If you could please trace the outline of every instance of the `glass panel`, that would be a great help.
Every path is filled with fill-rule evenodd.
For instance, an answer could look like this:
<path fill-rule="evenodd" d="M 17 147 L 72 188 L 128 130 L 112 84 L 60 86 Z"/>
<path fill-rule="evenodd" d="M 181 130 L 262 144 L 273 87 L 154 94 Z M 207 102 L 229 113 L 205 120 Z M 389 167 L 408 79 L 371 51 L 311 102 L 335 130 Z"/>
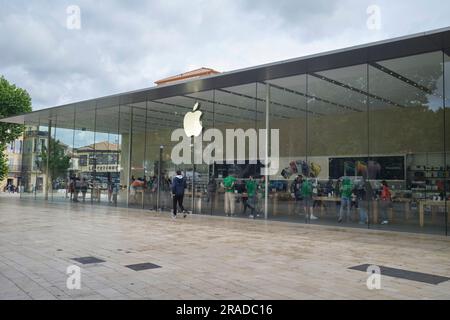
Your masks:
<path fill-rule="evenodd" d="M 52 138 L 50 143 L 51 149 L 50 168 L 52 184 L 52 199 L 58 201 L 68 199 L 70 195 L 70 177 L 73 170 L 73 138 L 74 113 L 67 110 L 66 110 L 57 114 L 55 121 L 55 125 Z"/>
<path fill-rule="evenodd" d="M 45 199 L 48 195 L 48 186 L 49 184 L 47 172 L 48 172 L 48 165 L 44 156 L 47 153 L 49 132 L 48 119 L 40 119 L 40 123 L 34 136 L 33 137 L 32 176 L 32 187 L 34 191 L 35 198 L 40 199 Z"/>
<path fill-rule="evenodd" d="M 121 136 L 119 133 L 119 105 L 112 107 L 106 107 L 98 108 L 96 112 L 96 173 L 102 184 L 101 193 L 101 199 L 102 203 L 108 203 L 114 205 L 126 203 L 126 199 L 121 199 L 121 184 L 120 175 L 121 153 Z"/>
<path fill-rule="evenodd" d="M 145 194 L 146 180 L 144 169 L 145 143 L 146 120 L 146 108 L 145 103 L 132 104 L 132 125 L 131 142 L 132 140 L 131 149 L 131 172 L 129 206 L 138 207 L 143 207 L 144 195 Z"/>
<path fill-rule="evenodd" d="M 72 202 L 87 201 L 91 201 L 91 203 L 100 203 L 101 188 L 103 187 L 101 179 L 98 179 L 96 171 L 96 154 L 95 133 L 96 117 L 95 108 L 91 105 L 80 104 L 76 107 L 75 114 L 74 139 L 73 145 L 74 149 L 73 164 L 73 171 L 71 174 L 69 188 L 69 196 Z M 88 185 L 87 193 L 82 191 L 82 186 L 84 191 L 86 182 Z"/>
<path fill-rule="evenodd" d="M 215 153 L 216 159 L 210 162 L 208 187 L 208 198 L 210 202 L 210 214 L 249 217 L 255 218 L 263 213 L 257 203 L 258 198 L 256 187 L 260 179 L 261 163 L 258 159 L 258 138 L 255 130 L 258 124 L 258 93 L 256 83 L 214 90 L 214 127 L 222 135 L 216 139 L 222 140 L 222 155 Z M 230 130 L 228 135 L 226 130 Z"/>
<path fill-rule="evenodd" d="M 148 205 L 150 209 L 172 210 L 172 200 L 170 186 L 172 181 L 176 174 L 177 170 L 181 170 L 187 182 L 187 187 L 183 201 L 183 207 L 188 210 L 194 213 L 203 213 L 205 206 L 204 202 L 205 196 L 204 191 L 208 176 L 208 166 L 204 164 L 193 165 L 191 160 L 186 164 L 176 165 L 172 160 L 172 149 L 178 142 L 171 142 L 172 131 L 176 129 L 183 129 L 183 122 L 185 115 L 189 112 L 193 111 L 193 106 L 199 101 L 199 109 L 202 113 L 201 121 L 205 129 L 211 127 L 213 117 L 212 92 L 201 92 L 194 94 L 181 97 L 179 96 L 148 102 L 147 127 L 145 162 L 144 167 L 151 177 L 150 182 L 151 188 L 148 192 Z M 193 150 L 191 145 L 188 152 L 188 158 L 192 159 L 192 154 Z M 161 178 L 159 179 L 158 171 L 161 171 Z"/>
<path fill-rule="evenodd" d="M 37 182 L 42 181 L 42 176 L 40 154 L 40 150 L 38 153 L 38 144 L 41 138 L 45 138 L 45 132 L 38 131 L 40 127 L 39 122 L 27 126 L 24 135 L 24 140 L 22 162 L 22 174 L 21 174 L 23 186 L 23 192 L 21 193 L 21 197 L 35 197 L 38 192 L 42 192 L 42 189 L 38 186 Z"/>
<path fill-rule="evenodd" d="M 448 49 L 443 52 L 444 65 L 444 69 L 445 73 L 444 80 L 445 86 L 444 90 L 445 101 L 444 99 L 445 113 L 445 140 L 446 144 L 445 148 L 446 152 L 445 184 L 446 196 L 446 222 L 447 220 L 446 229 L 446 235 L 450 234 L 450 223 L 449 219 L 450 215 L 450 155 L 450 93 L 450 49 Z"/>
<path fill-rule="evenodd" d="M 171 161 L 171 152 L 173 144 L 171 141 L 171 134 L 173 129 L 182 128 L 184 113 L 188 111 L 191 107 L 187 106 L 187 101 L 183 102 L 183 98 L 178 97 L 153 101 L 148 101 L 146 105 L 147 111 L 146 122 L 145 149 L 144 169 L 148 178 L 145 205 L 148 209 L 172 211 L 172 200 L 170 187 L 171 183 L 171 179 L 174 175 L 177 168 Z M 189 208 L 190 202 L 184 199 L 184 204 L 185 208 Z"/>
<path fill-rule="evenodd" d="M 132 107 L 125 105 L 120 105 L 119 112 L 119 131 L 122 137 L 121 149 L 122 151 L 121 155 L 120 176 L 121 187 L 118 198 L 121 205 L 128 205 L 130 194 L 131 175 L 130 156 L 131 151 L 130 140 L 130 135 L 132 131 L 132 125 L 131 121 L 132 117 Z"/>
<path fill-rule="evenodd" d="M 301 75 L 268 81 L 271 85 L 270 90 L 270 96 L 271 100 L 270 109 L 270 128 L 279 130 L 280 159 L 278 172 L 270 177 L 270 186 L 269 191 L 271 196 L 269 202 L 271 206 L 269 218 L 280 220 L 305 221 L 304 208 L 301 195 L 301 182 L 299 177 L 304 175 L 302 169 L 306 160 L 306 135 L 307 121 L 306 117 L 307 113 L 306 98 L 306 75 Z"/>
<path fill-rule="evenodd" d="M 372 171 L 376 185 L 377 198 L 372 211 L 371 227 L 418 232 L 443 233 L 445 216 L 444 193 L 446 180 L 444 156 L 444 115 L 442 95 L 443 76 L 442 51 L 423 54 L 373 63 L 369 67 L 370 107 L 369 125 L 370 139 L 370 157 L 372 164 Z"/>
<path fill-rule="evenodd" d="M 337 222 L 342 225 L 367 227 L 368 202 L 365 193 L 370 188 L 363 179 L 367 178 L 368 156 L 367 107 L 367 65 L 359 65 L 309 74 L 307 78 L 308 99 L 307 104 L 308 115 L 307 126 L 307 157 L 301 172 L 307 177 L 308 182 L 302 186 L 305 211 L 309 209 L 311 217 L 310 222 L 333 224 Z"/>
<path fill-rule="evenodd" d="M 188 184 L 189 191 L 194 190 L 193 198 L 188 196 L 189 201 L 191 201 L 190 208 L 194 214 L 212 214 L 214 209 L 215 200 L 216 200 L 212 192 L 208 193 L 208 184 L 209 186 L 209 190 L 213 189 L 213 184 L 216 184 L 212 171 L 214 166 L 209 163 L 206 163 L 203 157 L 203 151 L 210 142 L 208 141 L 202 141 L 196 155 L 200 160 L 191 166 L 185 166 L 183 174 L 186 176 Z M 214 91 L 209 91 L 205 92 L 199 92 L 185 96 L 193 107 L 197 103 L 199 103 L 199 109 L 202 113 L 201 118 L 203 128 L 202 135 L 207 130 L 215 128 L 215 118 Z M 180 128 L 184 125 L 180 122 Z M 193 152 L 191 157 L 195 159 Z M 190 112 L 193 111 L 191 106 Z"/>

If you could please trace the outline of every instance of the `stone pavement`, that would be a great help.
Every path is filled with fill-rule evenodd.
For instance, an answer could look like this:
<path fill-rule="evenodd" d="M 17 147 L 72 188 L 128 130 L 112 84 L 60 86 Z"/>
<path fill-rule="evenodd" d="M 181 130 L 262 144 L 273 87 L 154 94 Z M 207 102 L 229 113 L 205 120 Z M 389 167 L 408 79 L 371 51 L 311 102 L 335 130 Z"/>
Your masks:
<path fill-rule="evenodd" d="M 438 236 L 338 228 L 287 223 L 205 216 L 190 216 L 173 221 L 168 214 L 133 209 L 113 208 L 80 203 L 49 204 L 42 201 L 20 200 L 16 197 L 2 194 L 0 198 L 0 299 L 450 299 L 450 281 L 436 285 L 382 276 L 380 290 L 369 290 L 366 285 L 367 273 L 347 268 L 362 264 L 374 264 L 450 277 L 450 239 Z M 74 264 L 81 267 L 81 290 L 70 290 L 66 288 L 67 267 Z M 146 262 L 153 263 L 162 267 L 137 272 L 124 266 Z M 71 258 L 93 256 L 106 261 L 102 263 L 82 265 Z"/>

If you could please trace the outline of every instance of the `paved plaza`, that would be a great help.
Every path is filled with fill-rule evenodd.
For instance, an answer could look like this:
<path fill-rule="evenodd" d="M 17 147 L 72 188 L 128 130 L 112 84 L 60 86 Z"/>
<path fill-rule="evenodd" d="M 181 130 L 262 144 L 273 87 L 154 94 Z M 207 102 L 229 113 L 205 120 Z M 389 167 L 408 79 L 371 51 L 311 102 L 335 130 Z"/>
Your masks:
<path fill-rule="evenodd" d="M 450 281 L 434 284 L 381 275 L 381 290 L 369 290 L 366 285 L 367 273 L 348 268 L 360 265 L 370 264 L 450 277 L 450 239 L 439 236 L 314 226 L 291 223 L 194 215 L 172 221 L 169 214 L 133 209 L 127 209 L 79 203 L 47 203 L 43 201 L 23 200 L 11 195 L 0 194 L 0 299 L 450 299 Z M 67 268 L 71 265 L 81 266 L 81 290 L 67 290 Z M 151 263 L 160 267 L 139 271 L 131 270 L 127 265 Z M 84 264 L 73 260 L 80 257 L 95 257 L 105 262 Z"/>

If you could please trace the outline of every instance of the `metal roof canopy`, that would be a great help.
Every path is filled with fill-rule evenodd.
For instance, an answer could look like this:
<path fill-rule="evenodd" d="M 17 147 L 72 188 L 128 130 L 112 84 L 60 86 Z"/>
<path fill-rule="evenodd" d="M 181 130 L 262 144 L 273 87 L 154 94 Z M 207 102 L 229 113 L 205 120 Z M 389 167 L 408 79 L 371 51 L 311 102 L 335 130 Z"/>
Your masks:
<path fill-rule="evenodd" d="M 450 56 L 450 27 L 393 39 L 302 57 L 254 67 L 227 72 L 199 79 L 189 80 L 173 84 L 159 86 L 92 99 L 35 111 L 26 114 L 0 119 L 3 122 L 23 124 L 36 124 L 41 121 L 45 123 L 50 119 L 60 119 L 67 124 L 63 126 L 70 129 L 70 121 L 74 119 L 75 113 L 77 118 L 84 115 L 87 121 L 93 121 L 89 116 L 89 112 L 100 111 L 105 108 L 112 108 L 120 106 L 121 121 L 130 117 L 130 106 L 144 106 L 147 100 L 149 109 L 152 110 L 152 104 L 157 100 L 179 96 L 183 96 L 193 98 L 195 93 L 216 89 L 220 89 L 252 83 L 262 83 L 269 80 L 297 75 L 314 73 L 339 68 L 368 63 L 374 63 L 378 61 L 443 50 Z M 104 123 L 100 131 L 105 131 L 107 125 Z"/>

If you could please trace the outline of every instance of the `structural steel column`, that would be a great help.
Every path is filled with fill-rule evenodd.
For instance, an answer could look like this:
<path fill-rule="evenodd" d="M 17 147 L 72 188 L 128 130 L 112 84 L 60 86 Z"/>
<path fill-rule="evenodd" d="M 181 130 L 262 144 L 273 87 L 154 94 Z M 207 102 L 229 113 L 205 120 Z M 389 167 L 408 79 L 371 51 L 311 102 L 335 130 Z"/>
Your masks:
<path fill-rule="evenodd" d="M 44 195 L 44 199 L 47 200 L 48 200 L 49 179 L 49 159 L 51 150 L 50 149 L 51 132 L 52 120 L 49 120 L 48 125 L 47 147 L 46 167 L 45 176 L 45 182 L 44 186 L 45 188 Z"/>
<path fill-rule="evenodd" d="M 127 192 L 126 203 L 128 208 L 129 206 L 129 197 L 131 189 L 131 183 L 130 185 L 131 177 L 131 166 L 132 158 L 131 160 L 132 152 L 132 129 L 133 113 L 133 109 L 131 106 L 130 110 L 129 129 L 129 136 L 128 155 L 128 161 L 127 180 Z"/>
<path fill-rule="evenodd" d="M 160 209 L 160 199 L 161 195 L 160 191 L 161 187 L 161 181 L 162 173 L 161 175 L 162 165 L 162 161 L 163 147 L 161 144 L 159 151 L 158 171 L 158 178 L 157 197 L 157 206 L 156 211 L 159 211 Z"/>
<path fill-rule="evenodd" d="M 265 145 L 265 163 L 266 169 L 265 180 L 265 184 L 264 207 L 264 217 L 267 221 L 268 217 L 268 196 L 269 188 L 268 190 L 269 184 L 268 166 L 269 164 L 269 130 L 270 132 L 269 123 L 270 100 L 271 99 L 270 94 L 270 86 L 267 82 L 266 87 L 266 107 L 265 114 L 266 118 L 265 120 L 266 124 Z"/>

